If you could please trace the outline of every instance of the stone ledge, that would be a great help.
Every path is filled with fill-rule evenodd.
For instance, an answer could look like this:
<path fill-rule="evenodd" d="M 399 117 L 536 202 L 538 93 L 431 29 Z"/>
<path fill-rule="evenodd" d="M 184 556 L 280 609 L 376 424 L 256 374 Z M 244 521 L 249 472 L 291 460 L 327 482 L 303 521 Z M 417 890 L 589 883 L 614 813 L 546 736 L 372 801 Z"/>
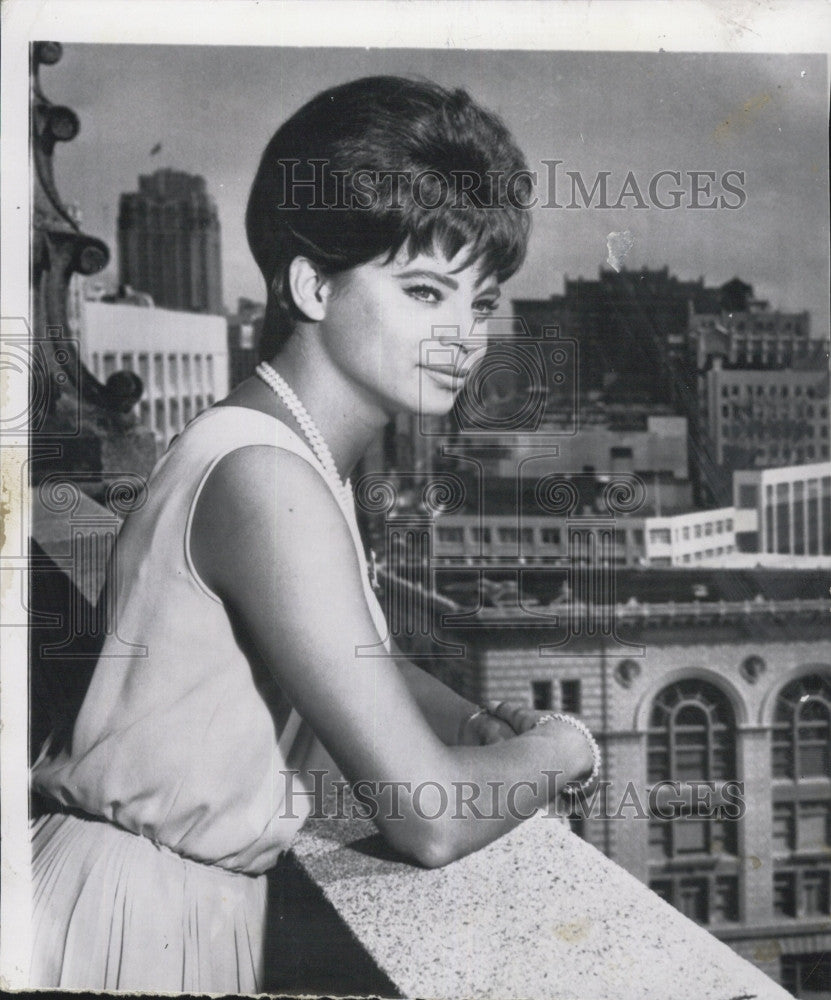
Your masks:
<path fill-rule="evenodd" d="M 329 962 L 324 984 L 282 978 L 281 988 L 305 993 L 323 985 L 330 994 L 355 993 L 443 998 L 537 998 L 541 1000 L 784 1000 L 789 994 L 705 930 L 688 920 L 622 869 L 555 820 L 539 814 L 487 848 L 442 869 L 424 870 L 394 857 L 370 823 L 362 820 L 311 820 L 298 837 L 288 863 L 307 880 L 306 890 L 294 891 L 284 914 L 288 921 L 299 897 L 306 899 L 305 924 L 297 925 L 290 948 L 298 955 L 306 947 L 303 935 L 316 937 L 316 967 Z"/>

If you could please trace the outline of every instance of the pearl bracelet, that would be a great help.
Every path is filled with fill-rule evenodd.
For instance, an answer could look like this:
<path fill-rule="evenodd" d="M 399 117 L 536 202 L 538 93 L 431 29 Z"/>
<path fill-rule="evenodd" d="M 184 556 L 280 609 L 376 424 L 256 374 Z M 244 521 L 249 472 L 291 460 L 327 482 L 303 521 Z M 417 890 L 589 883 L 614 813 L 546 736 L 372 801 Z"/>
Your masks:
<path fill-rule="evenodd" d="M 581 791 L 588 788 L 598 777 L 601 763 L 601 753 L 599 745 L 586 725 L 578 719 L 570 715 L 559 713 L 553 713 L 542 716 L 534 726 L 539 726 L 552 721 L 559 721 L 567 723 L 576 728 L 584 737 L 587 741 L 593 757 L 593 765 L 592 770 L 588 778 L 578 784 Z M 570 790 L 570 786 L 565 787 Z"/>

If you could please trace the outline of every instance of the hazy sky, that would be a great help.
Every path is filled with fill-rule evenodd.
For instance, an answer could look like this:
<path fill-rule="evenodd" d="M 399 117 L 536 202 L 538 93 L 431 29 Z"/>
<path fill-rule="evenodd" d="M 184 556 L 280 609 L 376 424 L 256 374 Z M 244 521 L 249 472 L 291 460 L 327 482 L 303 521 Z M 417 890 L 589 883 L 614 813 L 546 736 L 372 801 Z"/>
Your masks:
<path fill-rule="evenodd" d="M 825 57 L 792 55 L 559 52 L 81 45 L 67 45 L 61 63 L 41 70 L 43 89 L 52 99 L 74 108 L 82 120 L 79 137 L 56 150 L 56 175 L 63 198 L 80 203 L 86 231 L 104 237 L 116 254 L 115 232 L 119 193 L 136 188 L 138 174 L 168 166 L 204 175 L 218 205 L 222 229 L 225 303 L 233 307 L 239 294 L 263 299 L 263 284 L 245 243 L 243 217 L 247 192 L 264 144 L 282 120 L 321 88 L 366 74 L 389 73 L 423 76 L 447 85 L 461 85 L 505 119 L 534 169 L 546 176 L 542 160 L 562 160 L 560 171 L 579 170 L 589 189 L 598 171 L 609 171 L 610 201 L 614 202 L 630 169 L 646 199 L 650 180 L 658 171 L 744 171 L 746 201 L 741 209 L 636 209 L 630 197 L 619 210 L 538 208 L 527 265 L 505 288 L 508 297 L 542 297 L 562 289 L 563 275 L 595 277 L 606 257 L 608 232 L 630 230 L 636 243 L 624 263 L 629 268 L 668 266 L 678 277 L 719 284 L 738 274 L 776 307 L 811 310 L 814 335 L 828 334 L 828 167 Z M 691 180 L 685 175 L 681 185 L 690 201 Z M 163 143 L 160 154 L 149 156 L 154 144 Z"/>

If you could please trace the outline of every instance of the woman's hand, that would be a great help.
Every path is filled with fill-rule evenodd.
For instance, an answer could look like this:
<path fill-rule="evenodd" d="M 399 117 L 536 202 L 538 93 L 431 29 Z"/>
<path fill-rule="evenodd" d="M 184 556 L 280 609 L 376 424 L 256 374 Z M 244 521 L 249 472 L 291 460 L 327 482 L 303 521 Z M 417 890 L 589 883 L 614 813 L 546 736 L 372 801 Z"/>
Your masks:
<path fill-rule="evenodd" d="M 546 717 L 550 712 L 534 710 L 523 705 L 505 701 L 489 701 L 482 704 L 487 709 L 488 717 L 495 721 L 501 722 L 508 726 L 514 735 L 520 735 L 536 727 L 540 720 Z"/>
<path fill-rule="evenodd" d="M 517 734 L 508 722 L 488 712 L 480 710 L 467 717 L 461 725 L 458 742 L 459 746 L 483 746 L 498 743 L 511 738 Z"/>

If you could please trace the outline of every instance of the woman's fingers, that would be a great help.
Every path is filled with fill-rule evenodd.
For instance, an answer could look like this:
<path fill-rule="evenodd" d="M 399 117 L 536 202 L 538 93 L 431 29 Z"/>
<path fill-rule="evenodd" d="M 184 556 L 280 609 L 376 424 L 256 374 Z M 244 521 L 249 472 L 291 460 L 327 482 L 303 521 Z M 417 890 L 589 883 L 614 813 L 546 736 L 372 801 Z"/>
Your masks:
<path fill-rule="evenodd" d="M 479 717 L 480 721 L 477 736 L 478 734 L 480 745 L 486 745 L 501 742 L 514 736 L 515 732 L 509 723 L 493 716 L 489 715 L 484 715 Z"/>
<path fill-rule="evenodd" d="M 519 735 L 528 731 L 536 726 L 538 722 L 546 713 L 529 708 L 525 706 L 505 701 L 500 702 L 492 701 L 484 703 L 491 716 L 502 721 L 511 727 L 514 734 Z"/>

